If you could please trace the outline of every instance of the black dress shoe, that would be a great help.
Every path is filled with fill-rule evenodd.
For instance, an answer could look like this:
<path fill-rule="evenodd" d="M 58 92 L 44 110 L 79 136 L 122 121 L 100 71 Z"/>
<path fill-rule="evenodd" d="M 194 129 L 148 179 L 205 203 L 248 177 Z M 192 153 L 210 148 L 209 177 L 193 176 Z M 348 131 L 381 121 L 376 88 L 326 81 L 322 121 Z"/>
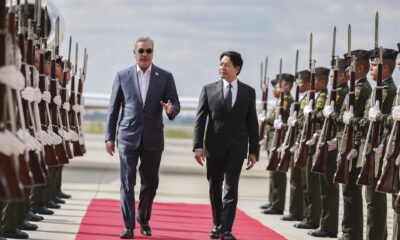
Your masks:
<path fill-rule="evenodd" d="M 27 221 L 25 221 L 17 227 L 19 228 L 17 229 L 29 231 L 34 231 L 38 229 L 38 226 L 35 224 L 33 224 Z"/>
<path fill-rule="evenodd" d="M 147 236 L 152 236 L 152 234 L 150 226 L 148 223 L 149 222 L 144 222 L 138 217 L 137 216 L 137 220 L 140 225 L 140 231 L 142 235 Z"/>
<path fill-rule="evenodd" d="M 132 239 L 134 238 L 134 234 L 132 229 L 130 229 L 126 228 L 120 235 L 120 238 L 123 239 Z"/>
<path fill-rule="evenodd" d="M 285 215 L 281 217 L 281 220 L 284 221 L 301 221 L 303 218 L 299 216 L 291 215 L 293 214 L 287 214 L 289 215 Z"/>
<path fill-rule="evenodd" d="M 45 205 L 45 207 L 53 209 L 59 209 L 62 207 L 58 204 L 57 204 L 52 200 L 48 201 Z"/>
<path fill-rule="evenodd" d="M 292 225 L 296 228 L 303 229 L 317 229 L 318 227 L 318 226 L 304 222 L 305 221 L 300 221 L 302 222 Z"/>
<path fill-rule="evenodd" d="M 209 239 L 219 239 L 221 234 L 221 227 L 219 226 L 213 225 L 212 229 L 211 230 L 209 235 Z"/>
<path fill-rule="evenodd" d="M 71 198 L 71 195 L 63 193 L 64 192 L 59 192 L 57 195 L 58 197 L 67 199 Z"/>
<path fill-rule="evenodd" d="M 25 219 L 26 221 L 39 222 L 43 220 L 44 218 L 41 216 L 34 214 L 32 211 L 28 211 L 25 217 Z"/>
<path fill-rule="evenodd" d="M 33 212 L 36 213 L 44 215 L 53 215 L 54 213 L 53 211 L 48 209 L 47 207 L 43 206 L 41 207 L 36 211 Z"/>
<path fill-rule="evenodd" d="M 228 231 L 226 231 L 222 234 L 221 235 L 220 240 L 236 240 L 236 237 L 232 235 L 232 233 Z"/>
<path fill-rule="evenodd" d="M 56 203 L 59 204 L 65 204 L 66 202 L 66 201 L 57 196 L 52 200 Z"/>
<path fill-rule="evenodd" d="M 281 215 L 283 214 L 283 210 L 278 210 L 271 207 L 267 209 L 262 211 L 263 214 L 277 215 Z"/>
<path fill-rule="evenodd" d="M 331 233 L 324 230 L 320 228 L 317 229 L 313 231 L 308 232 L 308 234 L 314 237 L 331 238 L 336 238 L 337 236 L 337 234 Z"/>
<path fill-rule="evenodd" d="M 270 203 L 266 203 L 262 205 L 258 208 L 263 209 L 267 209 L 271 207 L 271 204 Z"/>
<path fill-rule="evenodd" d="M 26 233 L 21 231 L 21 230 L 17 228 L 13 231 L 4 233 L 3 235 L 5 238 L 22 239 L 28 239 L 29 237 L 30 236 Z"/>

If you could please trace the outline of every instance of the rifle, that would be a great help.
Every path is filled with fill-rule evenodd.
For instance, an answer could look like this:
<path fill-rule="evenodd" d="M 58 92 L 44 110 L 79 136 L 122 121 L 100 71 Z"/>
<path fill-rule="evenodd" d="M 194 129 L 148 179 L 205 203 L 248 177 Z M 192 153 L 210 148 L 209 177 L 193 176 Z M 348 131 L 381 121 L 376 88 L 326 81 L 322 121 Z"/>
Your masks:
<path fill-rule="evenodd" d="M 277 170 L 280 171 L 287 172 L 289 168 L 290 162 L 291 151 L 289 150 L 291 149 L 295 142 L 296 132 L 296 126 L 294 123 L 294 126 L 290 126 L 290 128 L 286 133 L 285 139 L 282 148 L 281 157 Z M 295 100 L 292 104 L 290 110 L 290 117 L 294 119 L 298 118 L 297 117 L 297 114 L 299 110 L 299 83 L 297 77 L 298 73 L 298 56 L 299 52 L 297 49 L 296 54 L 295 75 L 296 91 Z M 286 144 L 289 138 L 290 136 L 289 144 Z"/>
<path fill-rule="evenodd" d="M 333 183 L 338 183 L 347 184 L 348 180 L 349 167 L 350 167 L 349 159 L 347 158 L 352 148 L 354 133 L 354 128 L 353 124 L 345 124 L 343 135 L 341 139 L 338 158 L 338 166 L 333 179 Z M 348 33 L 348 48 L 347 61 L 348 67 L 349 65 L 351 69 L 350 82 L 350 90 L 348 94 L 347 107 L 344 115 L 354 116 L 355 98 L 355 56 L 351 56 L 351 27 L 349 24 Z M 346 143 L 345 148 L 343 152 L 341 151 L 343 146 L 344 136 L 346 136 Z"/>
<path fill-rule="evenodd" d="M 70 145 L 70 127 L 68 115 L 68 110 L 69 112 L 70 108 L 69 102 L 65 101 L 67 100 L 67 91 L 66 86 L 67 78 L 67 74 L 70 70 L 69 69 L 70 61 L 71 49 L 72 39 L 70 36 L 69 46 L 68 57 L 68 61 L 64 62 L 63 79 L 61 90 L 61 98 L 63 106 L 61 110 L 61 112 L 62 124 L 64 128 L 62 129 L 63 133 L 63 136 L 65 140 L 65 145 L 68 158 L 73 158 L 73 156 Z"/>
<path fill-rule="evenodd" d="M 79 127 L 77 119 L 77 112 L 75 112 L 76 97 L 75 90 L 75 77 L 77 73 L 78 57 L 78 43 L 76 43 L 76 50 L 75 63 L 72 74 L 71 79 L 71 87 L 70 91 L 71 95 L 69 100 L 70 104 L 70 106 L 73 106 L 69 112 L 69 117 L 71 121 L 71 127 L 72 131 L 71 132 L 73 151 L 73 155 L 76 156 L 83 156 L 83 151 L 79 142 Z"/>
<path fill-rule="evenodd" d="M 38 141 L 39 141 L 38 145 L 40 146 L 36 151 L 39 157 L 38 159 L 42 170 L 46 177 L 48 174 L 48 169 L 44 159 L 44 155 L 42 141 L 42 135 L 38 132 L 41 127 L 40 117 L 37 103 L 40 102 L 41 97 L 40 89 L 34 89 L 38 83 L 38 79 L 39 75 L 34 64 L 35 49 L 33 43 L 34 39 L 33 32 L 33 28 L 31 18 L 28 21 L 28 28 L 27 51 L 27 57 L 25 67 L 25 74 L 28 87 L 24 91 L 30 89 L 35 93 L 34 95 L 35 97 L 31 99 L 25 98 L 27 101 L 28 112 L 29 118 L 31 122 L 28 126 L 31 131 L 31 135 Z M 39 100 L 35 99 L 39 96 Z M 40 95 L 38 96 L 38 92 Z"/>
<path fill-rule="evenodd" d="M 382 174 L 380 178 L 377 183 L 375 191 L 379 192 L 388 193 L 394 193 L 394 185 L 396 178 L 400 175 L 396 174 L 396 169 L 398 169 L 398 166 L 396 166 L 396 159 L 399 155 L 400 151 L 400 130 L 399 121 L 395 121 L 390 134 L 385 153 L 384 158 L 384 163 L 382 167 Z M 396 105 L 397 107 L 400 103 L 400 87 L 397 92 Z M 393 150 L 390 155 L 389 153 L 392 142 L 394 135 L 395 139 L 393 146 Z"/>
<path fill-rule="evenodd" d="M 325 173 L 327 155 L 328 153 L 328 144 L 327 142 L 332 140 L 333 126 L 333 121 L 331 117 L 327 117 L 324 121 L 323 127 L 319 139 L 317 146 L 316 159 L 311 169 L 312 172 L 323 174 Z M 331 63 L 331 68 L 334 73 L 332 87 L 329 98 L 329 104 L 335 108 L 337 91 L 336 90 L 337 86 L 338 74 L 338 58 L 335 65 L 335 54 L 336 32 L 336 27 L 334 27 L 333 38 L 332 56 Z"/>
<path fill-rule="evenodd" d="M 22 186 L 18 178 L 18 173 L 15 169 L 15 158 L 11 155 L 4 152 L 0 152 L 0 169 L 7 181 L 7 187 L 8 189 L 4 191 L 4 197 L 7 197 L 6 200 L 24 200 L 24 194 Z M 0 67 L 3 67 L 7 65 L 7 50 L 10 39 L 7 34 L 6 23 L 6 5 L 5 0 L 0 0 Z M 7 109 L 6 102 L 6 85 L 0 82 L 0 128 L 1 134 L 6 134 L 7 129 L 6 128 L 7 119 L 6 110 Z M 7 192 L 10 194 L 7 196 Z"/>
<path fill-rule="evenodd" d="M 25 152 L 17 156 L 18 160 L 18 171 L 20 178 L 22 184 L 27 187 L 34 185 L 34 182 L 30 167 L 29 166 L 27 161 L 28 159 L 28 155 L 27 151 L 23 151 Z M 16 59 L 17 51 L 20 51 L 16 45 L 16 41 L 15 36 L 16 36 L 15 29 L 15 9 L 10 0 L 10 5 L 8 16 L 9 14 L 9 33 L 11 38 L 11 42 L 10 47 L 12 50 L 14 57 L 13 62 L 14 66 L 16 63 Z M 10 93 L 9 94 L 11 99 L 15 103 L 15 99 L 17 95 L 17 90 L 9 89 Z M 10 115 L 15 116 L 15 105 L 16 104 L 12 104 L 10 111 Z M 13 134 L 16 134 L 16 130 L 13 129 Z M 12 125 L 15 121 L 11 120 Z"/>
<path fill-rule="evenodd" d="M 83 84 L 86 78 L 87 63 L 88 59 L 88 54 L 86 53 L 86 49 L 85 47 L 84 54 L 84 61 L 82 71 L 79 79 L 77 97 L 77 103 L 80 107 L 79 113 L 78 111 L 77 114 L 79 129 L 79 140 L 83 153 L 86 153 L 86 149 L 85 145 L 83 129 L 84 128 L 83 121 L 83 114 L 84 108 L 82 92 L 83 90 Z"/>
<path fill-rule="evenodd" d="M 51 96 L 48 90 L 48 77 L 45 73 L 44 69 L 45 61 L 45 53 L 47 50 L 47 24 L 46 26 L 47 18 L 47 6 L 45 10 L 44 33 L 45 33 L 44 37 L 40 39 L 40 48 L 39 71 L 39 88 L 42 93 L 43 97 L 43 101 L 40 102 L 39 106 L 40 110 L 41 128 L 41 133 L 47 136 L 49 141 L 44 141 L 45 161 L 48 167 L 58 166 L 59 162 L 55 151 L 55 147 L 51 128 L 52 126 L 49 108 L 49 104 L 51 101 Z M 38 27 L 38 32 L 40 32 L 40 27 Z M 38 25 L 40 26 L 40 20 Z M 40 10 L 39 15 L 40 17 Z"/>
<path fill-rule="evenodd" d="M 374 122 L 370 122 L 363 153 L 363 164 L 359 177 L 358 175 L 357 185 L 365 185 L 372 186 L 375 175 L 375 153 L 374 149 L 379 146 L 380 128 L 380 124 L 378 120 Z M 378 49 L 378 26 L 379 16 L 377 11 L 376 15 L 375 28 L 375 59 L 379 58 L 378 59 L 378 74 L 376 83 L 375 94 L 371 98 L 371 108 L 376 107 L 381 108 L 382 100 L 382 70 L 383 66 L 382 57 L 382 48 Z M 371 140 L 371 146 L 368 152 L 368 146 L 370 135 L 372 135 Z"/>
<path fill-rule="evenodd" d="M 278 166 L 279 160 L 279 155 L 278 148 L 280 147 L 281 143 L 281 138 L 282 131 L 281 126 L 277 128 L 274 126 L 275 128 L 273 140 L 274 145 L 269 154 L 269 163 L 267 166 L 267 170 L 272 171 L 276 171 Z M 280 62 L 279 80 L 280 88 L 280 103 L 276 110 L 275 121 L 280 121 L 282 126 L 283 113 L 284 97 L 284 92 L 282 78 L 282 59 L 281 57 Z"/>
<path fill-rule="evenodd" d="M 312 120 L 310 115 L 309 114 L 306 118 L 306 123 L 303 127 L 303 128 L 299 145 L 299 153 L 297 158 L 294 163 L 294 166 L 300 168 L 305 168 L 306 166 L 309 147 L 306 143 L 307 141 L 311 139 L 313 126 L 313 120 Z M 313 36 L 311 32 L 310 39 L 309 62 L 309 66 L 311 74 L 311 89 L 307 97 L 307 105 L 312 107 L 313 108 L 314 108 L 315 88 L 315 60 L 312 59 L 312 42 Z"/>
<path fill-rule="evenodd" d="M 261 63 L 260 76 L 260 86 L 262 93 L 262 103 L 263 109 L 261 113 L 260 113 L 258 117 L 260 124 L 259 145 L 262 146 L 267 140 L 267 136 L 265 133 L 265 122 L 267 114 L 268 89 L 269 87 L 268 85 L 269 79 L 267 76 L 268 57 L 267 56 L 265 60 L 264 77 L 263 74 L 263 63 Z"/>
<path fill-rule="evenodd" d="M 51 70 L 50 90 L 53 101 L 51 101 L 51 109 L 52 129 L 58 139 L 58 141 L 55 147 L 56 154 L 58 158 L 60 164 L 66 164 L 69 162 L 63 140 L 60 136 L 59 131 L 59 124 L 63 125 L 62 124 L 59 118 L 60 114 L 59 107 L 61 104 L 61 100 L 58 94 L 58 80 L 56 74 L 56 60 L 59 56 L 59 17 L 56 21 L 55 34 L 55 45 L 53 48 L 51 58 Z"/>

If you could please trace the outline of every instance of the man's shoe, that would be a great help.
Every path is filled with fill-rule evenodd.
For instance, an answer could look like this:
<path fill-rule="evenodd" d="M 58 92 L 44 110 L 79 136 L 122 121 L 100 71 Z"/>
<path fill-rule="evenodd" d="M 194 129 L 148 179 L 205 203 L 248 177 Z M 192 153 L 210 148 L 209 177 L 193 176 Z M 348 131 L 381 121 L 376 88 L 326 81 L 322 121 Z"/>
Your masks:
<path fill-rule="evenodd" d="M 220 240 L 236 240 L 236 237 L 232 235 L 232 233 L 228 231 L 224 232 L 222 235 L 221 233 Z"/>
<path fill-rule="evenodd" d="M 292 225 L 296 228 L 303 229 L 316 229 L 319 227 L 317 226 L 312 224 L 306 223 L 308 222 L 300 221 L 302 222 Z"/>
<path fill-rule="evenodd" d="M 209 239 L 219 239 L 221 234 L 221 227 L 219 226 L 213 225 L 212 229 L 211 230 L 209 235 Z"/>
<path fill-rule="evenodd" d="M 44 218 L 41 216 L 34 214 L 32 211 L 28 211 L 25 217 L 25 219 L 26 221 L 39 222 L 43 220 Z"/>
<path fill-rule="evenodd" d="M 123 239 L 133 239 L 134 237 L 133 229 L 124 228 L 126 229 L 120 234 L 120 238 Z"/>
<path fill-rule="evenodd" d="M 63 193 L 64 192 L 60 192 L 56 195 L 61 198 L 67 199 L 71 198 L 71 195 Z"/>
<path fill-rule="evenodd" d="M 140 231 L 142 235 L 147 236 L 152 236 L 152 234 L 150 226 L 148 223 L 149 222 L 142 222 L 138 216 L 137 215 L 137 220 L 140 225 Z"/>
<path fill-rule="evenodd" d="M 57 196 L 52 200 L 56 203 L 59 204 L 65 204 L 66 202 L 66 201 L 62 199 Z"/>
<path fill-rule="evenodd" d="M 26 233 L 21 231 L 21 230 L 17 228 L 13 231 L 4 233 L 3 235 L 5 238 L 22 239 L 28 239 L 29 237 L 30 236 Z"/>
<path fill-rule="evenodd" d="M 289 215 L 285 215 L 281 217 L 281 220 L 284 221 L 302 221 L 303 218 L 299 216 L 291 215 L 293 214 L 287 214 Z"/>
<path fill-rule="evenodd" d="M 258 208 L 263 209 L 267 209 L 271 207 L 271 204 L 270 203 L 266 203 L 262 205 Z"/>
<path fill-rule="evenodd" d="M 267 209 L 262 211 L 263 214 L 277 215 L 281 215 L 283 214 L 283 210 L 278 210 L 271 207 Z"/>
<path fill-rule="evenodd" d="M 33 224 L 27 221 L 25 221 L 17 227 L 19 228 L 17 229 L 29 231 L 34 231 L 38 229 L 38 226 L 35 224 Z"/>
<path fill-rule="evenodd" d="M 52 200 L 48 201 L 45 205 L 45 207 L 53 209 L 59 209 L 62 207 L 58 204 L 57 204 Z"/>
<path fill-rule="evenodd" d="M 337 234 L 331 233 L 324 230 L 320 228 L 317 229 L 313 231 L 308 232 L 308 234 L 314 237 L 331 238 L 336 238 L 337 236 Z"/>
<path fill-rule="evenodd" d="M 44 215 L 53 215 L 54 213 L 53 211 L 48 209 L 47 207 L 43 206 L 39 208 L 37 212 L 33 212 L 36 213 Z"/>

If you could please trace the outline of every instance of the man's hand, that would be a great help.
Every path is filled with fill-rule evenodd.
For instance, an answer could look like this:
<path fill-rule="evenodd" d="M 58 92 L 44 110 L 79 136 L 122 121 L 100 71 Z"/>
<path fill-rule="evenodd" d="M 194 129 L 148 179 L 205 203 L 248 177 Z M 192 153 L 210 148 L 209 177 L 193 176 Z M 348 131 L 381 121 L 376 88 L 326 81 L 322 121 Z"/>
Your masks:
<path fill-rule="evenodd" d="M 255 154 L 249 154 L 248 157 L 247 167 L 246 170 L 250 170 L 253 167 L 257 160 L 257 158 Z"/>
<path fill-rule="evenodd" d="M 112 156 L 113 156 L 113 154 L 115 151 L 115 142 L 110 140 L 108 141 L 106 141 L 106 149 L 108 153 Z"/>
<path fill-rule="evenodd" d="M 204 160 L 204 151 L 202 149 L 198 149 L 196 150 L 195 151 L 195 156 L 194 156 L 197 162 L 202 166 L 205 164 L 203 164 Z"/>
<path fill-rule="evenodd" d="M 167 103 L 165 103 L 162 101 L 160 101 L 160 103 L 164 108 L 164 109 L 168 115 L 171 115 L 172 113 L 172 104 L 170 100 L 169 99 Z"/>

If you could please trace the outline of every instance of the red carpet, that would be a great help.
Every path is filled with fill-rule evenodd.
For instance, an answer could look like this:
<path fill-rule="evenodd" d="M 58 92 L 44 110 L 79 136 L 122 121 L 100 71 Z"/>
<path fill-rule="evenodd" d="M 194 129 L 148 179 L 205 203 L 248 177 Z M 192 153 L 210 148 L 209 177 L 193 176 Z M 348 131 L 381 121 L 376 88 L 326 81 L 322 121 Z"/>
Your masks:
<path fill-rule="evenodd" d="M 140 234 L 140 226 L 138 223 L 135 231 L 135 239 L 174 240 L 200 240 L 208 239 L 209 232 L 212 225 L 211 210 L 210 206 L 205 204 L 162 203 L 153 203 L 152 217 L 149 223 L 152 228 L 153 237 L 145 237 Z M 93 199 L 90 204 L 80 226 L 79 230 L 75 239 L 78 240 L 115 240 L 119 239 L 119 235 L 123 230 L 123 224 L 118 200 L 100 199 Z M 237 213 L 233 229 L 233 233 L 239 240 L 284 240 L 285 238 L 272 230 L 264 226 L 258 221 L 250 217 L 241 210 L 237 210 Z"/>

